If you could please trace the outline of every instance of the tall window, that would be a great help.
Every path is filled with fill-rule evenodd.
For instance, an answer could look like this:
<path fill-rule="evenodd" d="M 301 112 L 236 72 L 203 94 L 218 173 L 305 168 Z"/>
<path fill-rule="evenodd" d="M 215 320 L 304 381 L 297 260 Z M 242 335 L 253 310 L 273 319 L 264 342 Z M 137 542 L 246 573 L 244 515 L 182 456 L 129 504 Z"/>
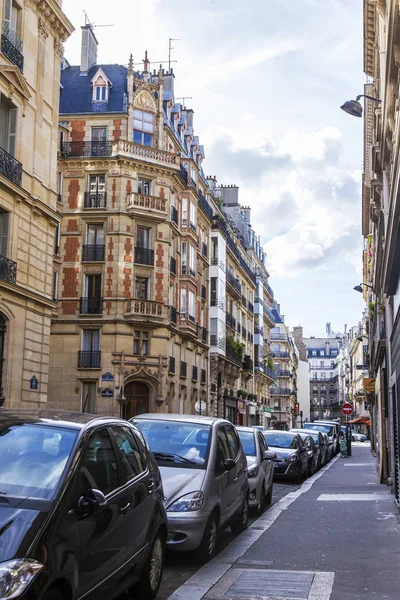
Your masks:
<path fill-rule="evenodd" d="M 82 406 L 82 412 L 91 413 L 96 414 L 96 382 L 83 382 Z"/>
<path fill-rule="evenodd" d="M 16 146 L 16 136 L 17 114 L 17 110 L 7 98 L 1 93 L 0 108 L 0 147 L 7 151 L 10 155 L 15 156 Z"/>
<path fill-rule="evenodd" d="M 148 295 L 149 279 L 144 277 L 136 277 L 135 280 L 135 298 L 141 300 L 146 300 L 148 299 Z"/>
<path fill-rule="evenodd" d="M 53 274 L 53 285 L 52 296 L 53 300 L 57 301 L 58 297 L 58 282 L 59 274 L 56 270 Z"/>
<path fill-rule="evenodd" d="M 196 207 L 191 201 L 190 203 L 190 223 L 195 229 L 196 225 Z"/>
<path fill-rule="evenodd" d="M 103 142 L 107 141 L 107 127 L 92 127 L 91 132 L 91 141 L 94 142 Z"/>
<path fill-rule="evenodd" d="M 136 246 L 139 248 L 149 249 L 150 247 L 150 228 L 147 228 L 138 226 L 137 229 L 137 235 Z"/>
<path fill-rule="evenodd" d="M 82 336 L 82 350 L 88 352 L 96 352 L 100 350 L 100 329 L 84 329 Z"/>
<path fill-rule="evenodd" d="M 193 292 L 189 290 L 188 299 L 188 309 L 189 319 L 193 321 L 195 321 L 195 296 Z"/>
<path fill-rule="evenodd" d="M 184 288 L 182 288 L 180 292 L 180 312 L 182 316 L 186 317 L 187 309 L 187 290 Z"/>
<path fill-rule="evenodd" d="M 102 279 L 101 274 L 94 274 L 92 275 L 85 275 L 85 296 L 89 298 L 101 298 Z"/>
<path fill-rule="evenodd" d="M 182 274 L 186 274 L 187 270 L 187 242 L 182 242 L 181 249 L 181 260 Z"/>
<path fill-rule="evenodd" d="M 187 227 L 188 225 L 188 200 L 185 198 L 183 198 L 182 201 L 182 227 Z"/>
<path fill-rule="evenodd" d="M 149 355 L 149 332 L 145 331 L 136 330 L 134 333 L 134 344 L 133 353 L 136 355 Z"/>
<path fill-rule="evenodd" d="M 60 224 L 58 223 L 56 227 L 55 240 L 54 253 L 57 257 L 59 255 L 60 251 Z"/>
<path fill-rule="evenodd" d="M 87 245 L 97 246 L 104 245 L 104 227 L 102 223 L 98 223 L 94 224 L 87 224 Z"/>
<path fill-rule="evenodd" d="M 146 195 L 150 195 L 150 189 L 151 181 L 146 179 L 139 178 L 138 181 L 138 193 Z"/>
<path fill-rule="evenodd" d="M 212 277 L 210 281 L 211 306 L 216 306 L 217 304 L 217 281 L 218 281 L 216 277 Z"/>
<path fill-rule="evenodd" d="M 195 275 L 196 259 L 196 249 L 191 245 L 189 245 L 189 265 L 190 273 L 193 277 Z"/>
<path fill-rule="evenodd" d="M 154 115 L 150 113 L 143 111 L 135 109 L 134 112 L 134 120 L 133 141 L 138 144 L 146 146 L 153 146 L 154 121 Z"/>
<path fill-rule="evenodd" d="M 10 214 L 2 209 L 0 209 L 0 256 L 8 257 L 8 251 L 9 229 L 9 220 Z"/>

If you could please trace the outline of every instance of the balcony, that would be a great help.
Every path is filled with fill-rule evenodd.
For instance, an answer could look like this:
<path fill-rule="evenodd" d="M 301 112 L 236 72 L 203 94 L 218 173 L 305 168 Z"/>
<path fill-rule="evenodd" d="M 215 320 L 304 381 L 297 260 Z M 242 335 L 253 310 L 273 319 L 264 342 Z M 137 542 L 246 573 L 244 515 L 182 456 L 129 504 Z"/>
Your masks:
<path fill-rule="evenodd" d="M 168 215 L 167 208 L 167 204 L 165 198 L 161 198 L 137 193 L 134 192 L 128 195 L 127 213 L 132 217 L 149 217 L 155 220 L 161 221 L 166 219 Z"/>
<path fill-rule="evenodd" d="M 109 141 L 84 141 L 74 142 L 70 141 L 61 144 L 60 153 L 61 158 L 80 157 L 110 157 L 112 154 L 113 142 Z"/>
<path fill-rule="evenodd" d="M 176 275 L 176 259 L 174 257 L 170 257 L 170 273 L 174 275 Z"/>
<path fill-rule="evenodd" d="M 171 206 L 171 221 L 177 225 L 178 225 L 178 213 L 177 209 L 173 206 Z"/>
<path fill-rule="evenodd" d="M 145 265 L 154 266 L 154 250 L 152 249 L 139 247 L 135 247 L 135 263 L 138 264 Z"/>
<path fill-rule="evenodd" d="M 241 356 L 240 356 L 236 353 L 227 345 L 226 348 L 226 352 L 225 354 L 227 359 L 231 361 L 237 365 L 237 366 L 242 367 L 243 360 Z"/>
<path fill-rule="evenodd" d="M 192 380 L 193 382 L 197 382 L 198 380 L 198 367 L 194 366 L 192 368 Z"/>
<path fill-rule="evenodd" d="M 198 205 L 199 208 L 212 222 L 213 218 L 213 211 L 211 206 L 206 199 L 203 193 L 199 190 L 198 192 L 199 196 Z"/>
<path fill-rule="evenodd" d="M 201 384 L 206 384 L 206 371 L 205 369 L 201 369 Z"/>
<path fill-rule="evenodd" d="M 82 262 L 103 262 L 105 259 L 105 245 L 82 245 Z"/>
<path fill-rule="evenodd" d="M 248 305 L 247 306 L 250 313 L 254 313 L 254 306 L 252 302 L 248 301 Z"/>
<path fill-rule="evenodd" d="M 286 333 L 275 333 L 271 332 L 270 335 L 270 339 L 273 340 L 278 340 L 287 341 L 288 337 Z"/>
<path fill-rule="evenodd" d="M 101 351 L 78 351 L 78 368 L 83 368 L 87 369 L 92 368 L 98 369 L 101 368 Z"/>
<path fill-rule="evenodd" d="M 259 335 L 264 336 L 264 331 L 263 327 L 259 327 L 257 326 L 254 331 L 255 335 Z"/>
<path fill-rule="evenodd" d="M 242 325 L 241 331 L 242 339 L 243 337 L 246 341 L 247 335 L 247 329 L 243 326 Z"/>
<path fill-rule="evenodd" d="M 112 155 L 115 156 L 117 155 L 121 156 L 142 158 L 146 162 L 151 162 L 157 164 L 161 163 L 164 165 L 168 165 L 179 168 L 180 164 L 180 157 L 176 154 L 151 147 L 145 146 L 124 140 L 119 140 L 112 144 Z"/>
<path fill-rule="evenodd" d="M 280 370 L 277 372 L 277 376 L 280 378 L 290 378 L 291 376 L 291 372 L 288 370 Z"/>
<path fill-rule="evenodd" d="M 0 255 L 0 280 L 15 284 L 16 283 L 16 279 L 17 263 L 11 260 L 6 257 Z"/>
<path fill-rule="evenodd" d="M 177 324 L 177 311 L 175 307 L 171 306 L 170 309 L 170 322 L 174 324 Z"/>
<path fill-rule="evenodd" d="M 236 320 L 230 313 L 226 313 L 226 325 L 231 328 L 234 329 L 236 328 Z"/>
<path fill-rule="evenodd" d="M 203 301 L 204 299 L 204 302 L 207 298 L 206 291 L 206 286 L 202 285 L 201 288 L 201 297 Z"/>
<path fill-rule="evenodd" d="M 226 283 L 230 286 L 232 291 L 233 291 L 237 298 L 241 298 L 241 285 L 239 279 L 234 277 L 232 273 L 228 268 L 226 271 Z"/>
<path fill-rule="evenodd" d="M 219 266 L 225 273 L 225 265 L 223 261 L 218 259 L 217 257 L 213 257 L 212 259 L 211 257 L 211 265 L 214 266 Z"/>
<path fill-rule="evenodd" d="M 187 376 L 187 363 L 183 361 L 181 361 L 180 364 L 180 377 L 182 378 L 186 378 Z"/>
<path fill-rule="evenodd" d="M 217 334 L 211 334 L 210 337 L 210 346 L 218 346 L 218 338 Z"/>
<path fill-rule="evenodd" d="M 273 396 L 285 396 L 287 397 L 292 395 L 293 393 L 293 391 L 291 389 L 287 388 L 275 387 L 271 387 L 270 390 L 270 395 Z"/>
<path fill-rule="evenodd" d="M 14 30 L 10 26 L 8 22 L 4 22 L 3 28 L 3 32 L 1 38 L 1 51 L 14 65 L 18 67 L 22 74 L 23 70 L 24 58 L 22 52 L 22 42 L 19 38 Z"/>
<path fill-rule="evenodd" d="M 17 160 L 10 154 L 0 147 L 0 174 L 2 175 L 18 186 L 21 186 L 22 178 L 22 164 Z"/>
<path fill-rule="evenodd" d="M 169 357 L 168 372 L 168 373 L 173 374 L 175 374 L 176 362 L 175 358 L 173 357 Z"/>
<path fill-rule="evenodd" d="M 254 340 L 253 335 L 251 332 L 248 332 L 247 337 L 247 341 L 251 343 L 253 343 Z"/>
<path fill-rule="evenodd" d="M 99 297 L 80 297 L 80 308 L 79 310 L 80 314 L 90 314 L 97 315 L 102 314 L 102 308 L 103 298 Z"/>
<path fill-rule="evenodd" d="M 281 358 L 286 359 L 290 358 L 290 353 L 285 351 L 273 351 L 275 358 Z"/>
<path fill-rule="evenodd" d="M 202 256 L 206 258 L 208 255 L 208 250 L 207 246 L 203 241 L 202 246 Z"/>
<path fill-rule="evenodd" d="M 132 299 L 127 301 L 126 307 L 126 311 L 124 315 L 125 320 L 144 324 L 152 324 L 157 325 L 162 322 L 163 322 L 167 314 L 167 307 L 161 302 L 146 300 Z"/>
<path fill-rule="evenodd" d="M 201 340 L 205 343 L 207 343 L 208 337 L 208 331 L 205 327 L 201 327 Z"/>
<path fill-rule="evenodd" d="M 105 209 L 107 205 L 107 192 L 85 192 L 84 197 L 84 209 Z"/>
<path fill-rule="evenodd" d="M 183 182 L 187 185 L 188 185 L 188 172 L 186 168 L 181 164 L 180 165 L 179 174 Z"/>

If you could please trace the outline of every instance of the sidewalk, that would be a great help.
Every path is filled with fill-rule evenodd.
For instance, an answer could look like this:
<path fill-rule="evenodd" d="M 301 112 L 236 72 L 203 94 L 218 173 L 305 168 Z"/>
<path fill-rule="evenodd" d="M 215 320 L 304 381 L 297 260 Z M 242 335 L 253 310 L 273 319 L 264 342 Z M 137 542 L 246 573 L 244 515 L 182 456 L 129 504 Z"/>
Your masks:
<path fill-rule="evenodd" d="M 376 460 L 371 454 L 369 444 L 356 444 L 352 448 L 352 457 L 347 459 L 337 458 L 302 485 L 300 489 L 287 495 L 263 515 L 246 531 L 170 596 L 170 600 L 293 600 L 400 600 L 400 522 L 399 513 L 389 488 L 378 483 L 376 475 Z"/>

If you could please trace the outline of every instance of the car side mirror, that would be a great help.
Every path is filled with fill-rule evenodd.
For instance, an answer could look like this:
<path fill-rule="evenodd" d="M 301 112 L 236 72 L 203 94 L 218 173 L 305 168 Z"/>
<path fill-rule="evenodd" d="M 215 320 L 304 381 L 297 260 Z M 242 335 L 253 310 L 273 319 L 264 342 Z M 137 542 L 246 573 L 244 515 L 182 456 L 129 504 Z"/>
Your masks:
<path fill-rule="evenodd" d="M 225 471 L 229 471 L 235 468 L 236 464 L 234 460 L 232 459 L 225 459 L 222 464 Z"/>
<path fill-rule="evenodd" d="M 277 458 L 277 456 L 275 452 L 269 451 L 265 451 L 263 457 L 264 460 L 273 460 Z"/>
<path fill-rule="evenodd" d="M 97 489 L 89 489 L 86 496 L 81 496 L 78 501 L 78 508 L 80 512 L 93 514 L 97 510 L 101 507 L 106 506 L 107 502 L 105 495 L 101 491 Z"/>

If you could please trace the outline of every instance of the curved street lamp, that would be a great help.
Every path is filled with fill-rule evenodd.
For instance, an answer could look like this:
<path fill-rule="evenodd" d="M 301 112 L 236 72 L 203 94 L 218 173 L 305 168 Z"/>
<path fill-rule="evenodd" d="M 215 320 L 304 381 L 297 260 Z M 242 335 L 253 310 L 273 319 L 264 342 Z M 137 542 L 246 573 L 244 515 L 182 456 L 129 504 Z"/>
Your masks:
<path fill-rule="evenodd" d="M 364 97 L 380 104 L 382 101 L 378 99 L 368 95 L 363 94 L 357 96 L 355 100 L 350 100 L 345 102 L 340 108 L 344 111 L 352 116 L 358 117 L 362 117 L 363 109 L 361 103 L 359 102 L 360 98 Z"/>
<path fill-rule="evenodd" d="M 372 285 L 365 283 L 361 283 L 361 284 L 354 286 L 354 288 L 353 289 L 358 292 L 363 293 L 363 286 L 371 288 L 373 287 Z"/>

